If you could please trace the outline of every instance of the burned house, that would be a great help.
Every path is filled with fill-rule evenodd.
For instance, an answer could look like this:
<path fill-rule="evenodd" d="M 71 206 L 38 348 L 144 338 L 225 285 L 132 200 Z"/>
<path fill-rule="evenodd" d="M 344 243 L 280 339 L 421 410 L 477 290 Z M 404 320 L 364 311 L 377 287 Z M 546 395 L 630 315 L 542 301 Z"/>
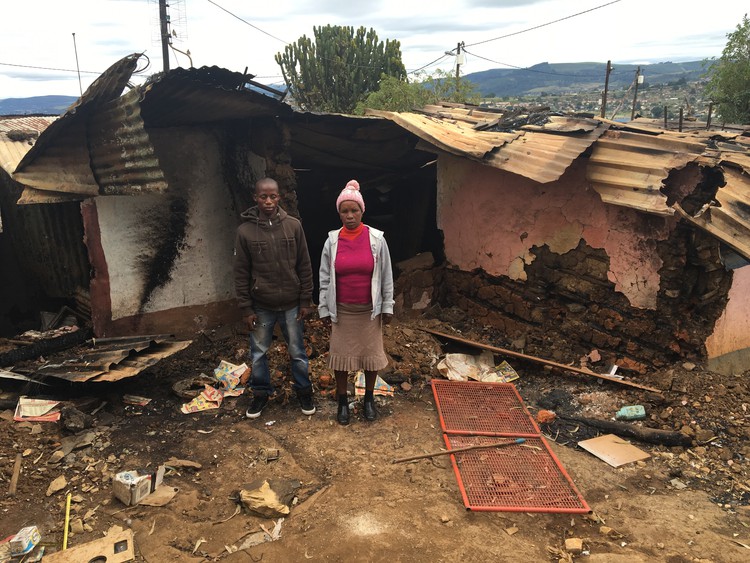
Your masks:
<path fill-rule="evenodd" d="M 90 313 L 94 334 L 100 337 L 140 334 L 189 333 L 237 319 L 239 312 L 234 302 L 232 269 L 234 234 L 242 211 L 251 204 L 252 185 L 262 176 L 273 176 L 279 183 L 285 209 L 303 218 L 314 262 L 318 260 L 326 232 L 338 223 L 334 200 L 345 181 L 356 176 L 373 191 L 367 213 L 374 224 L 388 229 L 397 260 L 427 249 L 437 239 L 434 208 L 434 167 L 422 168 L 435 156 L 413 149 L 418 139 L 392 122 L 380 118 L 298 113 L 273 93 L 247 87 L 252 77 L 216 67 L 181 69 L 154 76 L 143 85 L 125 90 L 141 56 L 132 54 L 109 68 L 64 115 L 52 123 L 12 168 L 8 191 L 16 193 L 19 209 L 45 210 L 46 219 L 16 230 L 18 240 L 26 239 L 30 230 L 42 234 L 51 259 L 40 263 L 36 250 L 16 252 L 30 276 L 47 275 L 51 280 L 43 293 L 74 300 L 79 310 Z"/>
<path fill-rule="evenodd" d="M 348 179 L 357 178 L 367 191 L 368 222 L 386 231 L 395 262 L 429 251 L 440 267 L 424 263 L 419 288 L 398 297 L 402 310 L 454 306 L 513 340 L 533 332 L 569 345 L 571 356 L 597 349 L 611 361 L 636 372 L 684 359 L 710 360 L 713 367 L 741 372 L 750 350 L 748 299 L 750 244 L 749 140 L 738 131 L 667 132 L 647 123 L 622 124 L 598 119 L 556 115 L 513 116 L 466 107 L 428 107 L 417 113 L 374 112 L 364 117 L 296 112 L 276 95 L 247 88 L 249 76 L 219 68 L 177 69 L 123 92 L 140 58 L 133 54 L 110 67 L 66 114 L 49 126 L 14 169 L 13 183 L 24 187 L 18 204 L 55 210 L 55 224 L 75 240 L 51 238 L 55 258 L 48 267 L 69 278 L 64 292 L 88 306 L 96 335 L 190 332 L 235 319 L 231 272 L 233 237 L 239 214 L 250 202 L 250 188 L 256 179 L 269 174 L 279 181 L 285 208 L 303 219 L 314 263 L 328 229 L 336 227 L 335 196 Z"/>
<path fill-rule="evenodd" d="M 745 267 L 750 256 L 750 139 L 739 131 L 704 131 L 668 132 L 649 124 L 622 124 L 597 119 L 549 115 L 511 116 L 458 107 L 431 107 L 418 114 L 382 114 L 420 137 L 437 151 L 437 220 L 445 242 L 444 301 L 460 307 L 485 324 L 501 330 L 510 341 L 534 332 L 568 345 L 574 358 L 597 348 L 622 367 L 638 372 L 682 359 L 709 360 L 710 368 L 741 373 L 747 369 L 750 349 L 750 268 Z"/>

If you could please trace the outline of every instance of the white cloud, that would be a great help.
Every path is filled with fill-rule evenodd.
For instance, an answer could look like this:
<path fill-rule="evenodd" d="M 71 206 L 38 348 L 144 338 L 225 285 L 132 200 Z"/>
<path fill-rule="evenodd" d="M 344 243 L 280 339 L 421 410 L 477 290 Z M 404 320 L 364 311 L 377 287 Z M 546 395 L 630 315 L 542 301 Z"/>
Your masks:
<path fill-rule="evenodd" d="M 312 36 L 313 27 L 328 24 L 373 27 L 381 39 L 399 39 L 406 67 L 413 70 L 437 58 L 463 40 L 475 55 L 518 66 L 529 66 L 542 62 L 614 61 L 618 62 L 698 60 L 720 55 L 729 32 L 733 31 L 746 11 L 737 0 L 717 0 L 696 9 L 678 0 L 627 0 L 528 32 L 484 43 L 488 39 L 514 33 L 605 4 L 608 0 L 497 0 L 459 0 L 426 4 L 416 0 L 307 0 L 264 2 L 241 0 L 213 0 L 218 4 L 282 41 L 294 41 L 303 34 Z M 76 69 L 72 35 L 75 31 L 80 69 L 101 72 L 121 57 L 144 50 L 151 61 L 151 72 L 162 70 L 161 49 L 158 43 L 158 13 L 156 0 L 28 0 L 3 3 L 4 30 L 0 37 L 0 63 L 68 69 Z M 190 49 L 195 66 L 215 65 L 256 74 L 265 83 L 280 82 L 280 71 L 273 58 L 285 44 L 234 18 L 206 0 L 171 1 L 173 11 L 184 7 L 186 29 L 174 18 L 179 41 L 176 46 L 184 51 Z M 75 72 L 36 70 L 0 65 L 0 98 L 55 94 L 78 95 L 78 79 Z M 473 72 L 500 66 L 469 55 L 463 70 Z M 171 53 L 171 65 L 189 66 L 187 56 Z M 81 74 L 84 90 L 97 75 Z M 448 56 L 438 67 L 449 70 L 454 60 Z"/>

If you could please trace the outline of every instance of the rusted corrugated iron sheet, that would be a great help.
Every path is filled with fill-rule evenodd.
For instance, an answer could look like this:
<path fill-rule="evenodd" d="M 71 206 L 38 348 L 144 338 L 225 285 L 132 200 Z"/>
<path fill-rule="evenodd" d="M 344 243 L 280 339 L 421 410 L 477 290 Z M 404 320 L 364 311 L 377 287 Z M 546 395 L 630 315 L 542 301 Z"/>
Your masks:
<path fill-rule="evenodd" d="M 410 113 L 402 113 L 368 110 L 367 114 L 384 117 L 396 123 L 425 141 L 446 152 L 480 161 L 495 149 L 519 137 L 521 133 L 508 133 L 476 131 L 473 124 L 463 120 L 459 121 L 454 119 L 444 120 L 425 115 Z"/>
<path fill-rule="evenodd" d="M 32 275 L 33 279 L 42 286 L 45 294 L 51 297 L 68 298 L 74 294 L 77 288 L 87 288 L 89 283 L 90 269 L 87 252 L 83 240 L 84 236 L 79 204 L 75 202 L 55 205 L 18 206 L 15 211 L 12 237 L 18 258 L 22 263 L 24 271 Z"/>
<path fill-rule="evenodd" d="M 166 191 L 167 183 L 152 144 L 141 117 L 138 90 L 132 90 L 121 97 L 108 103 L 97 110 L 92 117 L 89 126 L 91 166 L 101 195 L 128 195 Z"/>
<path fill-rule="evenodd" d="M 555 116 L 545 117 L 543 123 L 523 125 L 514 131 L 501 131 L 491 130 L 499 124 L 501 120 L 497 113 L 478 110 L 439 106 L 426 106 L 423 114 L 368 111 L 368 114 L 377 115 L 392 120 L 425 141 L 449 153 L 470 158 L 492 167 L 499 168 L 544 183 L 557 180 L 576 158 L 585 151 L 607 130 L 608 126 L 587 118 Z"/>
<path fill-rule="evenodd" d="M 533 127 L 539 131 L 524 131 L 523 135 L 501 147 L 485 160 L 490 165 L 534 180 L 541 183 L 547 183 L 559 179 L 566 169 L 606 131 L 609 126 L 602 124 L 589 128 L 591 124 L 583 124 L 573 121 L 554 124 L 551 129 Z M 557 131 L 566 132 L 566 134 L 551 134 Z"/>
<path fill-rule="evenodd" d="M 291 115 L 292 108 L 273 97 L 241 87 L 249 76 L 214 66 L 195 69 L 175 69 L 164 75 L 160 75 L 142 87 L 141 111 L 143 119 L 148 127 L 159 127 L 187 125 L 239 119 L 261 116 Z"/>
<path fill-rule="evenodd" d="M 19 182 L 37 189 L 91 195 L 98 194 L 98 188 L 89 164 L 88 144 L 86 122 L 97 107 L 119 97 L 136 68 L 140 53 L 125 57 L 113 65 L 92 83 L 76 104 L 70 107 L 63 116 L 50 125 L 24 157 L 16 169 L 14 177 Z"/>
<path fill-rule="evenodd" d="M 680 168 L 699 157 L 705 147 L 703 143 L 692 141 L 683 136 L 664 133 L 657 135 L 647 135 L 623 131 L 607 131 L 595 144 L 587 168 L 587 178 L 605 203 L 629 207 L 650 213 L 667 216 L 674 214 L 674 209 L 667 205 L 667 197 L 661 190 L 664 180 L 672 169 Z"/>
<path fill-rule="evenodd" d="M 168 335 L 94 339 L 89 341 L 87 349 L 78 351 L 66 358 L 54 360 L 36 370 L 35 375 L 54 377 L 73 382 L 114 381 L 136 375 L 147 368 L 155 365 L 158 361 L 186 348 L 192 341 L 179 341 Z"/>
<path fill-rule="evenodd" d="M 21 117 L 12 117 L 6 118 L 0 117 L 0 165 L 8 174 L 12 174 L 20 162 L 33 145 L 39 135 L 43 131 L 53 122 L 57 119 L 57 116 L 25 116 Z M 21 131 L 34 133 L 35 138 L 27 140 L 11 140 L 7 134 L 12 131 Z"/>
<path fill-rule="evenodd" d="M 725 168 L 724 175 L 726 185 L 717 191 L 716 198 L 719 204 L 710 206 L 702 213 L 695 217 L 688 215 L 680 206 L 676 207 L 679 215 L 691 223 L 703 229 L 725 243 L 746 258 L 750 260 L 750 181 L 747 174 L 735 169 Z"/>

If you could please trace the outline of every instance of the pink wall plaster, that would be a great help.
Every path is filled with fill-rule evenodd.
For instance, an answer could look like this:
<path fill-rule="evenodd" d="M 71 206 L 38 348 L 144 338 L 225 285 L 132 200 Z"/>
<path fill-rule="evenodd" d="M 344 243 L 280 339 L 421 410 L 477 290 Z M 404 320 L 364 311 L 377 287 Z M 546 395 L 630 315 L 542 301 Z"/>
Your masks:
<path fill-rule="evenodd" d="M 662 263 L 657 253 L 657 242 L 668 237 L 675 220 L 648 215 L 629 209 L 604 204 L 585 179 L 584 162 L 576 161 L 558 181 L 543 185 L 524 177 L 448 155 L 440 155 L 438 162 L 438 225 L 444 232 L 446 257 L 450 263 L 465 271 L 481 268 L 491 275 L 506 276 L 516 280 L 526 280 L 525 266 L 533 260 L 530 250 L 535 246 L 548 245 L 553 252 L 563 254 L 576 248 L 581 238 L 591 247 L 604 249 L 610 259 L 609 278 L 634 307 L 655 309 Z"/>
<path fill-rule="evenodd" d="M 729 292 L 727 305 L 721 317 L 717 320 L 713 334 L 706 340 L 706 346 L 710 359 L 729 353 L 750 348 L 750 297 L 750 265 L 734 270 L 732 284 Z"/>

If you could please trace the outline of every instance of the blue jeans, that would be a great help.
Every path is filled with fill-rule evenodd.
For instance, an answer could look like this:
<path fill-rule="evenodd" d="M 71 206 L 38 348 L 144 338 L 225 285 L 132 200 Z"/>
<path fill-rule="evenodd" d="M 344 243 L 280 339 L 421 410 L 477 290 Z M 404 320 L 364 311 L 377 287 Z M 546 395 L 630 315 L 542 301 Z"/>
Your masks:
<path fill-rule="evenodd" d="M 281 330 L 287 345 L 291 363 L 291 370 L 293 378 L 293 389 L 300 394 L 312 391 L 308 370 L 309 363 L 303 340 L 303 321 L 295 319 L 299 312 L 299 307 L 284 311 L 275 311 L 259 308 L 254 309 L 257 317 L 255 330 L 250 334 L 250 356 L 252 363 L 250 385 L 254 395 L 271 395 L 274 391 L 271 381 L 267 353 L 272 343 L 273 334 L 276 323 L 280 325 Z"/>

